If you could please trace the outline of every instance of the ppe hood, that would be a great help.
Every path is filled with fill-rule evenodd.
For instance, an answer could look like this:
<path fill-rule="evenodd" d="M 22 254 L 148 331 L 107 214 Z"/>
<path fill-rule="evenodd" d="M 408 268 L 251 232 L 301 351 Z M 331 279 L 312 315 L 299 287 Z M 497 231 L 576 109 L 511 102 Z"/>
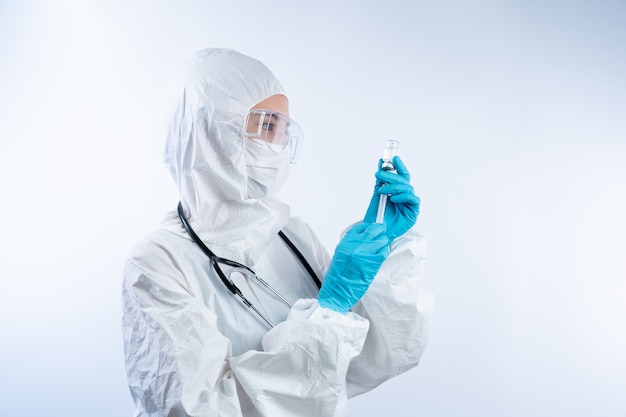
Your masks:
<path fill-rule="evenodd" d="M 204 243 L 219 256 L 253 265 L 268 243 L 287 222 L 290 215 L 288 206 L 274 197 L 269 197 L 262 200 L 249 198 L 247 190 L 248 175 L 246 171 L 244 125 L 248 111 L 257 103 L 275 94 L 284 94 L 283 88 L 267 67 L 260 62 L 232 50 L 222 49 L 207 49 L 195 53 L 187 62 L 180 77 L 175 82 L 175 101 L 167 131 L 164 161 L 179 188 L 182 205 L 189 222 Z M 169 230 L 186 235 L 174 210 L 167 215 L 163 225 Z"/>

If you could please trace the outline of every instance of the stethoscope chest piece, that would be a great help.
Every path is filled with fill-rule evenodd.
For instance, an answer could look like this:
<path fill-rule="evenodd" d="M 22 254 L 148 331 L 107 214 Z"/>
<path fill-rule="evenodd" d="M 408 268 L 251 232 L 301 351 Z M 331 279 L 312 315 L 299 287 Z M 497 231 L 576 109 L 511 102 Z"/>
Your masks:
<path fill-rule="evenodd" d="M 293 307 L 291 303 L 263 279 L 256 274 L 254 270 L 243 264 L 226 258 L 219 257 L 208 248 L 195 232 L 185 217 L 181 202 L 179 202 L 177 210 L 179 218 L 185 229 L 194 242 L 198 245 L 205 255 L 209 258 L 211 265 L 222 282 L 232 294 L 237 296 L 247 307 L 251 309 L 266 323 L 273 328 L 276 325 L 264 314 L 257 309 L 244 295 L 234 281 L 233 278 L 240 276 L 249 283 L 252 278 L 260 284 L 263 288 L 276 297 L 290 308 Z M 310 265 L 301 253 L 281 230 L 278 234 L 298 258 L 314 281 L 318 289 L 321 287 L 321 282 L 318 278 Z M 232 268 L 225 274 L 220 264 Z"/>

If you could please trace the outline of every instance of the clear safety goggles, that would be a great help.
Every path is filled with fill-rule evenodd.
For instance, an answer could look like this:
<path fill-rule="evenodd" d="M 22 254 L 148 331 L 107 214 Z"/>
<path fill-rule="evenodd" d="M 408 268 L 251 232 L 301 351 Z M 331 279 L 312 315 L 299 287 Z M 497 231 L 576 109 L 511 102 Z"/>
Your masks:
<path fill-rule="evenodd" d="M 292 164 L 297 162 L 298 157 L 303 135 L 303 131 L 298 124 L 283 114 L 262 109 L 251 109 L 247 116 L 245 137 L 251 139 L 262 140 L 270 150 L 276 153 L 282 153 L 287 148 L 289 148 L 290 154 L 290 161 Z"/>

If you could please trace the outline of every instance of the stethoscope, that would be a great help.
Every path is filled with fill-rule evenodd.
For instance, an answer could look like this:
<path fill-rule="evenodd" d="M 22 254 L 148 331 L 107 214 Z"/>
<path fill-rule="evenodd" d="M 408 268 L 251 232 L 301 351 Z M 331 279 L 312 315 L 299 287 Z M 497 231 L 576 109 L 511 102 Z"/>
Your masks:
<path fill-rule="evenodd" d="M 293 306 L 285 298 L 260 277 L 250 268 L 243 264 L 229 259 L 216 256 L 202 241 L 185 218 L 181 202 L 179 202 L 177 210 L 180 219 L 184 227 L 191 238 L 196 243 L 209 259 L 213 268 L 223 283 L 233 295 L 238 296 L 246 306 L 250 308 L 270 326 L 276 326 L 246 298 L 230 278 L 226 276 L 219 265 L 221 263 L 236 268 L 241 268 L 248 272 L 265 288 L 275 295 L 290 308 Z M 278 234 L 297 257 L 309 274 L 319 290 L 321 287 L 321 283 L 314 271 L 302 254 L 286 235 L 280 230 Z"/>

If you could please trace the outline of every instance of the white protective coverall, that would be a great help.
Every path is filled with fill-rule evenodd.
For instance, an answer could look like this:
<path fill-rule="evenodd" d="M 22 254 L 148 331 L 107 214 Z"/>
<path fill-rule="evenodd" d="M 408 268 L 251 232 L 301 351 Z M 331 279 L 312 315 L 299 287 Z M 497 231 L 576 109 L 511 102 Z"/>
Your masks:
<path fill-rule="evenodd" d="M 391 243 L 390 254 L 362 300 L 346 315 L 319 306 L 316 300 L 317 287 L 295 256 L 276 233 L 281 229 L 296 245 L 322 280 L 331 259 L 311 229 L 301 220 L 290 216 L 289 207 L 274 197 L 249 198 L 248 171 L 254 161 L 246 160 L 244 125 L 248 110 L 257 103 L 284 90 L 272 74 L 262 63 L 231 50 L 210 49 L 197 52 L 187 64 L 168 133 L 165 160 L 179 188 L 185 215 L 200 238 L 216 254 L 248 265 L 295 305 L 291 309 L 244 279 L 236 283 L 250 300 L 278 325 L 272 329 L 231 294 L 220 280 L 206 257 L 185 231 L 174 210 L 167 215 L 160 227 L 137 244 L 130 254 L 124 271 L 122 327 L 129 387 L 136 406 L 135 416 L 272 416 L 341 416 L 347 414 L 347 398 L 370 390 L 386 380 L 416 366 L 426 345 L 433 298 L 421 290 L 426 241 L 413 229 Z"/>

